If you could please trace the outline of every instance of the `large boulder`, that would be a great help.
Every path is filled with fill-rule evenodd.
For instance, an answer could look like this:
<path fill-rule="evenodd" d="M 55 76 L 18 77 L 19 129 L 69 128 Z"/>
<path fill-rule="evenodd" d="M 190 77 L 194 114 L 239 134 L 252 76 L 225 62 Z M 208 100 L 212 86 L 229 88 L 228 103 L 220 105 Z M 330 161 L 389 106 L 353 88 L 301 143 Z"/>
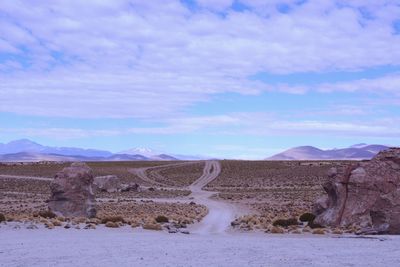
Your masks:
<path fill-rule="evenodd" d="M 51 182 L 50 187 L 52 194 L 48 202 L 49 209 L 57 215 L 67 217 L 95 217 L 96 213 L 95 204 L 95 199 L 92 188 L 93 178 L 92 170 L 84 163 L 72 163 L 70 167 L 67 167 L 55 175 L 55 179 Z"/>
<path fill-rule="evenodd" d="M 365 161 L 331 169 L 329 174 L 330 180 L 323 186 L 328 195 L 318 200 L 314 207 L 314 212 L 317 216 L 314 222 L 326 226 L 340 226 L 344 227 L 353 226 L 357 226 L 361 229 L 360 233 L 396 234 L 400 234 L 400 148 L 392 148 L 381 152 L 370 161 Z"/>
<path fill-rule="evenodd" d="M 121 186 L 120 181 L 120 180 L 117 176 L 113 175 L 108 175 L 104 176 L 99 176 L 94 178 L 94 183 L 93 181 L 94 186 L 97 190 L 111 193 L 119 191 Z"/>

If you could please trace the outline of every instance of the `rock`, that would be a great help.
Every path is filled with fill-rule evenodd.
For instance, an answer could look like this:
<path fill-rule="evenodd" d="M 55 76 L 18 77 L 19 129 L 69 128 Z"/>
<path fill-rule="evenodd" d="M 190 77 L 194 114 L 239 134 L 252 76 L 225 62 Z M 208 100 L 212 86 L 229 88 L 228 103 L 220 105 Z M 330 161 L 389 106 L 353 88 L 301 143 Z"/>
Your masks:
<path fill-rule="evenodd" d="M 27 229 L 38 229 L 38 227 L 37 226 L 33 224 L 29 224 L 26 228 Z"/>
<path fill-rule="evenodd" d="M 48 202 L 49 209 L 58 216 L 69 217 L 95 217 L 96 213 L 95 204 L 95 199 L 92 188 L 93 176 L 91 169 L 84 163 L 72 163 L 70 167 L 66 167 L 56 175 L 54 180 L 51 182 L 50 187 L 52 194 Z"/>
<path fill-rule="evenodd" d="M 381 152 L 370 161 L 365 161 L 334 169 L 330 171 L 330 180 L 323 186 L 329 197 L 317 201 L 313 210 L 317 216 L 314 223 L 325 226 L 342 227 L 356 226 L 360 229 L 358 233 L 400 234 L 400 173 L 399 169 L 400 163 L 400 148 L 392 148 Z"/>
<path fill-rule="evenodd" d="M 139 191 L 139 185 L 135 183 L 131 183 L 127 184 L 121 184 L 120 189 L 121 192 L 135 191 Z"/>
<path fill-rule="evenodd" d="M 179 231 L 176 229 L 170 229 L 169 228 L 168 233 L 176 233 Z"/>
<path fill-rule="evenodd" d="M 182 234 L 188 234 L 186 235 L 190 234 L 190 232 L 186 230 L 181 231 Z"/>
<path fill-rule="evenodd" d="M 96 229 L 96 226 L 94 224 L 90 224 L 90 223 L 86 225 L 83 229 Z"/>
<path fill-rule="evenodd" d="M 117 176 L 113 175 L 109 175 L 105 176 L 101 176 L 95 177 L 93 183 L 94 187 L 96 190 L 110 193 L 118 192 L 120 189 L 120 180 Z"/>

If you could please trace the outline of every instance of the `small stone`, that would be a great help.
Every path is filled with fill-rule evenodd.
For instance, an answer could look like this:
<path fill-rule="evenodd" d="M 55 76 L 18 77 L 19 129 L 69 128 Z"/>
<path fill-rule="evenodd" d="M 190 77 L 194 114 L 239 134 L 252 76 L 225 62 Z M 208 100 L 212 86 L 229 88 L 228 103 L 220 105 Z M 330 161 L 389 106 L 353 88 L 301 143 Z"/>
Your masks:
<path fill-rule="evenodd" d="M 36 225 L 32 224 L 29 225 L 25 228 L 28 229 L 38 229 L 38 227 Z"/>

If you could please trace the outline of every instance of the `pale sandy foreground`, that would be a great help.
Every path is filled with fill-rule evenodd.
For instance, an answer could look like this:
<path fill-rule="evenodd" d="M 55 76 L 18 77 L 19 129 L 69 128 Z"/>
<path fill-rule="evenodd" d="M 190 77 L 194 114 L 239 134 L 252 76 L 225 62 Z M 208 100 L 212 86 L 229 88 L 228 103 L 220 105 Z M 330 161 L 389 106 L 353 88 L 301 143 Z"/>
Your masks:
<path fill-rule="evenodd" d="M 400 238 L 396 236 L 382 237 L 372 239 L 348 238 L 338 238 L 309 235 L 273 235 L 250 233 L 239 233 L 208 235 L 193 234 L 189 235 L 135 230 L 128 228 L 116 229 L 100 228 L 95 230 L 57 229 L 52 230 L 42 229 L 31 230 L 25 229 L 13 229 L 9 227 L 1 227 L 0 232 L 0 266 L 400 266 Z"/>

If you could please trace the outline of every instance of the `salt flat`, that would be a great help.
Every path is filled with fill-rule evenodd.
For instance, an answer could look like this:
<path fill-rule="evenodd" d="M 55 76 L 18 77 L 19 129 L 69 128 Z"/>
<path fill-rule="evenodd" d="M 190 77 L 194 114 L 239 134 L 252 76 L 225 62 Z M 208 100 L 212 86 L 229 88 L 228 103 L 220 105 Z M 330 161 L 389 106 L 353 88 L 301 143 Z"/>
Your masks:
<path fill-rule="evenodd" d="M 194 234 L 187 235 L 181 234 L 170 234 L 163 232 L 146 231 L 127 227 L 116 229 L 112 229 L 100 227 L 95 230 L 58 229 L 49 230 L 44 228 L 33 230 L 23 229 L 14 229 L 9 226 L 1 226 L 0 231 L 0 266 L 400 266 L 400 236 L 392 236 L 365 238 L 320 236 L 312 235 L 276 235 L 256 233 Z"/>

